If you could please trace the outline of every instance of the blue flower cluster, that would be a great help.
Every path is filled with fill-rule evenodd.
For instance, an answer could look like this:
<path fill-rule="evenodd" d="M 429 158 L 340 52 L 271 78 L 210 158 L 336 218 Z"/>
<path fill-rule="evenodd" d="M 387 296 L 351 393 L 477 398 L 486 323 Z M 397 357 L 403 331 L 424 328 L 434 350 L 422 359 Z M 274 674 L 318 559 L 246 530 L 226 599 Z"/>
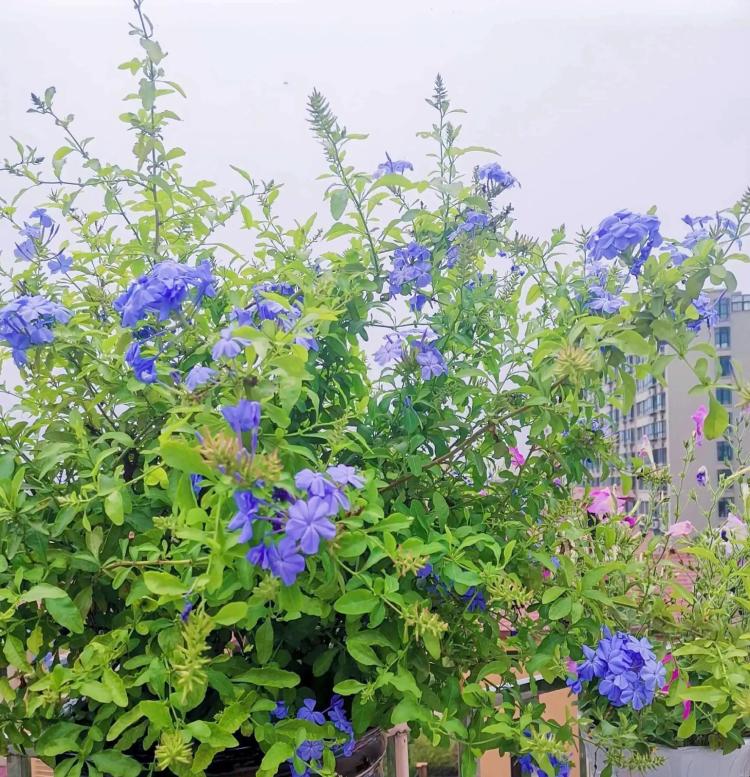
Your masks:
<path fill-rule="evenodd" d="M 503 189 L 510 188 L 518 184 L 517 179 L 510 173 L 504 170 L 497 161 L 480 166 L 476 170 L 476 178 L 480 181 L 486 181 L 488 185 L 494 185 Z"/>
<path fill-rule="evenodd" d="M 63 306 L 40 295 L 18 297 L 0 309 L 0 336 L 11 348 L 14 361 L 19 366 L 27 364 L 27 352 L 32 346 L 50 344 L 54 338 L 52 330 L 55 323 L 67 323 L 72 314 Z"/>
<path fill-rule="evenodd" d="M 286 585 L 291 585 L 305 568 L 305 556 L 317 553 L 322 540 L 331 541 L 337 533 L 333 519 L 341 510 L 350 510 L 351 503 L 344 489 L 347 485 L 360 490 L 364 485 L 364 481 L 355 468 L 345 465 L 336 465 L 328 468 L 325 474 L 304 468 L 295 475 L 295 488 L 305 492 L 306 498 L 296 498 L 283 488 L 273 488 L 270 500 L 259 497 L 250 490 L 238 490 L 234 495 L 237 511 L 228 525 L 229 531 L 240 531 L 239 542 L 246 543 L 255 540 L 255 526 L 266 523 L 260 541 L 250 547 L 247 553 L 247 560 L 254 565 L 269 571 Z M 246 431 L 252 434 L 251 455 L 255 453 L 261 416 L 260 403 L 241 399 L 237 406 L 225 406 L 220 409 L 229 426 L 240 436 Z"/>
<path fill-rule="evenodd" d="M 158 320 L 163 321 L 182 309 L 183 304 L 191 295 L 196 308 L 204 297 L 212 297 L 216 295 L 215 282 L 210 263 L 204 259 L 196 268 L 171 260 L 165 260 L 155 265 L 149 273 L 137 279 L 114 303 L 114 307 L 121 315 L 122 326 L 132 327 L 151 314 L 157 315 Z"/>
<path fill-rule="evenodd" d="M 660 222 L 656 216 L 638 214 L 628 210 L 620 210 L 602 221 L 597 229 L 589 238 L 586 244 L 586 248 L 594 260 L 613 259 L 630 251 L 630 273 L 635 276 L 639 275 L 642 267 L 649 255 L 652 248 L 660 245 L 663 239 L 659 232 Z"/>
<path fill-rule="evenodd" d="M 373 174 L 373 178 L 379 178 L 387 174 L 402 174 L 407 170 L 413 170 L 413 166 L 410 162 L 403 160 L 393 160 L 387 157 L 386 161 L 379 164 L 377 168 Z"/>
<path fill-rule="evenodd" d="M 738 222 L 730 217 L 718 213 L 713 216 L 695 216 L 685 215 L 682 220 L 691 230 L 682 241 L 683 246 L 691 250 L 701 241 L 708 239 L 713 235 L 717 236 L 725 234 L 734 239 L 738 238 L 739 228 Z M 742 244 L 739 240 L 737 245 L 741 248 Z"/>
<path fill-rule="evenodd" d="M 718 312 L 717 305 L 708 294 L 701 292 L 696 299 L 692 303 L 698 313 L 698 318 L 687 322 L 687 328 L 695 332 L 699 332 L 704 322 L 708 328 L 714 326 L 718 320 Z"/>
<path fill-rule="evenodd" d="M 598 679 L 598 692 L 615 707 L 629 705 L 637 711 L 651 704 L 657 690 L 664 686 L 666 679 L 665 667 L 656 657 L 647 638 L 639 639 L 632 635 L 622 632 L 611 633 L 608 627 L 603 627 L 603 636 L 595 650 L 583 645 L 584 660 L 576 665 L 574 677 L 568 679 L 567 684 L 578 695 L 582 690 L 582 683 Z"/>
<path fill-rule="evenodd" d="M 551 776 L 539 766 L 531 754 L 525 754 L 517 757 L 517 761 L 523 775 L 524 774 L 531 774 L 535 777 L 569 777 L 571 768 L 569 760 L 561 760 L 553 755 L 549 755 L 548 760 L 554 771 Z M 531 732 L 527 730 L 523 733 L 527 737 L 531 737 Z M 546 738 L 551 739 L 551 735 L 548 734 Z"/>
<path fill-rule="evenodd" d="M 302 316 L 303 294 L 291 284 L 283 282 L 278 283 L 267 281 L 253 287 L 253 294 L 254 300 L 246 309 L 236 308 L 230 317 L 241 326 L 249 326 L 259 329 L 264 321 L 269 321 L 274 323 L 285 332 L 289 332 Z M 309 350 L 318 350 L 318 344 L 309 330 L 306 335 L 301 335 L 295 338 L 295 342 L 305 347 Z M 238 339 L 232 336 L 231 331 L 225 329 L 221 336 L 226 340 Z M 272 295 L 286 298 L 286 304 L 274 299 Z M 227 351 L 220 355 L 228 355 Z"/>
<path fill-rule="evenodd" d="M 490 216 L 487 214 L 471 210 L 467 210 L 464 215 L 464 220 L 456 226 L 456 227 L 448 236 L 448 241 L 453 242 L 458 239 L 461 235 L 471 235 L 478 231 L 487 227 L 490 222 Z"/>
<path fill-rule="evenodd" d="M 403 361 L 411 350 L 420 369 L 422 379 L 427 380 L 447 373 L 447 365 L 443 356 L 433 343 L 437 336 L 431 329 L 425 328 L 421 330 L 413 330 L 406 332 L 393 332 L 386 335 L 383 345 L 375 352 L 374 359 L 379 365 L 384 366 L 391 363 Z"/>
<path fill-rule="evenodd" d="M 157 379 L 156 364 L 156 357 L 150 357 L 146 358 L 141 355 L 141 344 L 137 342 L 133 342 L 128 348 L 125 354 L 125 361 L 132 369 L 137 380 L 146 384 L 154 383 Z"/>
<path fill-rule="evenodd" d="M 332 748 L 335 756 L 343 755 L 347 757 L 353 755 L 356 743 L 353 726 L 346 713 L 343 698 L 337 694 L 333 694 L 329 708 L 322 711 L 317 710 L 317 701 L 313 698 L 305 699 L 301 708 L 297 711 L 296 718 L 308 721 L 316 725 L 324 725 L 326 721 L 326 715 L 336 729 L 347 736 L 347 741 Z M 293 759 L 289 759 L 292 774 L 296 777 L 308 777 L 313 773 L 312 768 L 317 772 L 322 766 L 322 760 L 325 744 L 324 740 L 305 740 L 296 750 L 296 756 L 306 764 L 305 768 L 301 771 L 297 771 Z M 271 713 L 271 717 L 276 720 L 288 719 L 290 712 L 284 701 L 279 700 Z"/>
<path fill-rule="evenodd" d="M 462 603 L 466 605 L 466 610 L 471 613 L 486 610 L 487 606 L 486 599 L 484 593 L 475 586 L 469 586 L 463 594 L 459 594 L 453 590 L 452 585 L 443 581 L 433 567 L 432 563 L 426 563 L 416 574 L 417 578 L 421 580 L 425 580 L 427 589 L 430 593 L 437 594 L 443 597 L 451 597 L 455 595 Z"/>
<path fill-rule="evenodd" d="M 432 268 L 431 253 L 428 248 L 413 240 L 409 245 L 400 248 L 395 251 L 393 257 L 393 267 L 388 276 L 388 280 L 391 294 L 402 294 L 404 285 L 409 285 L 416 293 L 414 301 L 419 302 L 424 295 L 419 293 L 419 290 L 423 290 L 432 284 Z M 419 306 L 423 305 L 423 300 Z"/>

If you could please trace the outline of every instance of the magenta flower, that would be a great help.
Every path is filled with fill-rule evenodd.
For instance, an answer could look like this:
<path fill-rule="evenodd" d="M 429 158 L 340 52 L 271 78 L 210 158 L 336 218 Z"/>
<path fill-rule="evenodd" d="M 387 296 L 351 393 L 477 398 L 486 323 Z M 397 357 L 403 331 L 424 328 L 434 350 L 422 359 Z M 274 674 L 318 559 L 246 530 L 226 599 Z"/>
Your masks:
<path fill-rule="evenodd" d="M 683 720 L 687 719 L 690 716 L 692 708 L 692 700 L 687 700 L 683 702 L 682 717 Z"/>
<path fill-rule="evenodd" d="M 627 515 L 622 518 L 622 522 L 626 523 L 631 529 L 637 524 L 639 520 L 639 516 Z"/>
<path fill-rule="evenodd" d="M 672 537 L 681 537 L 688 536 L 695 531 L 695 526 L 688 520 L 675 523 L 666 531 L 666 535 Z"/>
<path fill-rule="evenodd" d="M 704 438 L 704 423 L 708 413 L 708 411 L 705 405 L 700 405 L 692 416 L 692 419 L 695 425 L 695 434 L 696 444 L 700 447 Z"/>
<path fill-rule="evenodd" d="M 608 515 L 616 512 L 617 506 L 613 494 L 608 487 L 591 489 L 590 494 L 591 501 L 587 508 L 588 512 L 598 516 Z"/>
<path fill-rule="evenodd" d="M 526 462 L 526 457 L 522 454 L 518 448 L 514 446 L 510 446 L 509 451 L 511 458 L 511 465 L 519 470 Z"/>

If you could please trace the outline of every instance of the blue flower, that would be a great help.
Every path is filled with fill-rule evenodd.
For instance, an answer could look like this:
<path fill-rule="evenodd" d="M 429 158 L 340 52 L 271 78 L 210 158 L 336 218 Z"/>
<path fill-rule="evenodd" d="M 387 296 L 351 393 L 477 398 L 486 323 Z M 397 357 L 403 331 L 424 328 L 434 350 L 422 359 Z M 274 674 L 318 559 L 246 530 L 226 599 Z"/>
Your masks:
<path fill-rule="evenodd" d="M 455 241 L 461 234 L 470 234 L 477 230 L 487 227 L 490 221 L 490 215 L 472 210 L 468 210 L 464 215 L 464 221 L 457 225 L 456 229 L 448 235 L 448 240 L 451 242 Z"/>
<path fill-rule="evenodd" d="M 418 293 L 409 300 L 409 309 L 414 312 L 418 312 L 422 310 L 428 299 L 424 294 Z"/>
<path fill-rule="evenodd" d="M 296 718 L 306 720 L 317 725 L 325 725 L 325 718 L 323 713 L 315 709 L 317 703 L 314 698 L 308 698 L 303 701 L 303 706 L 298 710 Z"/>
<path fill-rule="evenodd" d="M 40 295 L 18 297 L 0 309 L 0 337 L 11 347 L 14 360 L 19 367 L 27 363 L 27 351 L 33 346 L 49 344 L 54 340 L 52 329 L 56 323 L 67 323 L 72 314 L 66 308 Z"/>
<path fill-rule="evenodd" d="M 288 706 L 281 700 L 277 700 L 275 709 L 270 712 L 271 716 L 277 720 L 279 720 L 287 718 L 289 714 Z"/>
<path fill-rule="evenodd" d="M 186 600 L 182 610 L 180 614 L 180 618 L 183 623 L 188 621 L 189 617 L 191 613 L 194 608 L 194 604 L 190 600 Z"/>
<path fill-rule="evenodd" d="M 432 281 L 431 253 L 427 247 L 413 241 L 408 245 L 395 250 L 393 257 L 393 268 L 390 272 L 388 278 L 391 294 L 401 294 L 405 284 L 409 284 L 416 288 L 423 288 L 430 285 Z"/>
<path fill-rule="evenodd" d="M 203 476 L 199 474 L 191 474 L 190 477 L 191 488 L 194 494 L 197 496 L 199 495 L 202 488 L 201 484 L 203 480 Z"/>
<path fill-rule="evenodd" d="M 145 358 L 141 356 L 140 344 L 134 341 L 128 348 L 125 354 L 125 362 L 133 369 L 136 379 L 142 383 L 149 384 L 156 382 L 157 376 L 155 364 L 156 358 Z"/>
<path fill-rule="evenodd" d="M 461 599 L 467 603 L 467 612 L 485 611 L 487 607 L 486 600 L 483 592 L 478 589 L 474 586 L 470 586 L 465 593 L 461 595 Z"/>
<path fill-rule="evenodd" d="M 270 571 L 286 585 L 292 585 L 305 568 L 305 558 L 300 554 L 299 549 L 294 540 L 285 536 L 279 543 L 270 546 L 267 556 Z"/>
<path fill-rule="evenodd" d="M 296 753 L 299 758 L 306 762 L 311 762 L 320 760 L 322 758 L 324 746 L 323 742 L 318 740 L 306 740 L 298 747 Z"/>
<path fill-rule="evenodd" d="M 240 399 L 236 406 L 222 406 L 221 412 L 230 427 L 238 434 L 249 431 L 257 431 L 260 423 L 261 415 L 261 406 L 259 402 Z"/>
<path fill-rule="evenodd" d="M 254 300 L 246 309 L 236 308 L 231 315 L 240 325 L 259 328 L 265 320 L 274 323 L 280 328 L 287 332 L 291 330 L 296 322 L 302 315 L 302 294 L 290 284 L 286 283 L 263 282 L 254 286 L 252 291 Z M 273 295 L 290 298 L 285 305 L 267 295 Z"/>
<path fill-rule="evenodd" d="M 331 540 L 336 536 L 336 528 L 329 518 L 331 511 L 331 504 L 321 497 L 313 496 L 308 501 L 298 500 L 289 508 L 288 517 L 285 529 L 287 537 L 298 542 L 303 554 L 310 555 L 318 552 L 320 539 Z"/>
<path fill-rule="evenodd" d="M 715 325 L 718 319 L 718 312 L 717 307 L 714 302 L 708 294 L 701 292 L 697 298 L 693 300 L 693 305 L 698 313 L 698 318 L 687 322 L 686 327 L 695 332 L 699 332 L 704 321 L 709 329 Z"/>
<path fill-rule="evenodd" d="M 270 546 L 264 542 L 262 542 L 257 545 L 251 547 L 247 553 L 246 558 L 248 562 L 265 570 L 270 569 L 271 546 Z"/>
<path fill-rule="evenodd" d="M 394 332 L 386 335 L 382 346 L 374 353 L 374 359 L 379 365 L 384 366 L 392 362 L 397 362 L 402 360 L 404 356 L 404 342 L 405 338 L 399 332 Z"/>
<path fill-rule="evenodd" d="M 234 335 L 231 328 L 224 328 L 221 333 L 221 337 L 212 348 L 212 357 L 215 361 L 221 358 L 234 358 L 241 353 L 243 348 L 249 344 L 249 340 Z"/>
<path fill-rule="evenodd" d="M 608 314 L 615 314 L 626 304 L 625 300 L 620 296 L 613 294 L 603 287 L 596 285 L 589 286 L 590 299 L 585 304 L 590 310 L 597 311 Z"/>
<path fill-rule="evenodd" d="M 493 162 L 478 167 L 476 171 L 476 176 L 478 180 L 484 180 L 490 183 L 496 184 L 503 188 L 509 188 L 514 186 L 518 183 L 516 178 L 510 173 L 502 169 L 499 163 Z"/>
<path fill-rule="evenodd" d="M 424 381 L 447 373 L 447 365 L 441 353 L 431 344 L 421 341 L 415 344 L 416 352 L 416 360 L 421 368 L 421 376 Z"/>
<path fill-rule="evenodd" d="M 48 261 L 48 267 L 51 273 L 67 273 L 70 269 L 73 263 L 72 258 L 67 256 L 61 252 Z"/>
<path fill-rule="evenodd" d="M 332 480 L 339 485 L 350 485 L 359 489 L 363 488 L 365 483 L 363 478 L 357 474 L 356 468 L 342 464 L 329 467 L 326 472 Z"/>
<path fill-rule="evenodd" d="M 54 221 L 47 213 L 46 208 L 38 208 L 30 213 L 30 218 L 35 218 L 39 220 L 41 227 L 46 228 L 50 228 L 54 225 Z"/>
<path fill-rule="evenodd" d="M 295 486 L 299 489 L 307 491 L 309 495 L 321 497 L 325 496 L 332 484 L 326 478 L 322 473 L 317 473 L 308 468 L 299 471 L 295 476 Z"/>
<path fill-rule="evenodd" d="M 200 365 L 195 365 L 190 371 L 187 376 L 184 383 L 185 387 L 191 392 L 211 381 L 212 377 L 217 374 L 217 371 L 208 367 Z"/>
<path fill-rule="evenodd" d="M 252 539 L 254 522 L 259 516 L 258 510 L 260 506 L 266 503 L 265 500 L 259 499 L 250 491 L 243 490 L 234 492 L 234 497 L 235 503 L 238 509 L 228 526 L 229 531 L 241 531 L 238 541 L 242 543 L 248 542 Z"/>
<path fill-rule="evenodd" d="M 597 229 L 588 239 L 586 247 L 594 259 L 613 259 L 632 249 L 639 248 L 651 250 L 653 246 L 659 246 L 662 242 L 662 238 L 659 232 L 660 222 L 658 218 L 654 216 L 634 213 L 628 210 L 620 210 L 602 221 Z"/>
<path fill-rule="evenodd" d="M 458 261 L 460 257 L 460 250 L 458 245 L 453 245 L 447 250 L 445 258 L 445 267 L 449 269 L 455 266 Z"/>
<path fill-rule="evenodd" d="M 133 282 L 123 294 L 115 300 L 114 307 L 121 315 L 121 324 L 126 327 L 132 327 L 150 314 L 155 314 L 159 320 L 165 320 L 182 309 L 182 304 L 192 295 L 194 305 L 198 305 L 204 296 L 214 297 L 216 292 L 210 264 L 205 260 L 196 268 L 170 260 L 166 260 L 159 263 L 146 275 Z"/>
<path fill-rule="evenodd" d="M 393 173 L 402 174 L 407 170 L 413 170 L 413 166 L 410 162 L 403 160 L 392 160 L 388 157 L 385 162 L 379 164 L 376 170 L 373 174 L 373 178 L 378 178 L 384 175 Z"/>
<path fill-rule="evenodd" d="M 37 248 L 34 240 L 29 238 L 16 245 L 14 252 L 14 256 L 18 259 L 24 261 L 30 261 L 37 257 Z"/>

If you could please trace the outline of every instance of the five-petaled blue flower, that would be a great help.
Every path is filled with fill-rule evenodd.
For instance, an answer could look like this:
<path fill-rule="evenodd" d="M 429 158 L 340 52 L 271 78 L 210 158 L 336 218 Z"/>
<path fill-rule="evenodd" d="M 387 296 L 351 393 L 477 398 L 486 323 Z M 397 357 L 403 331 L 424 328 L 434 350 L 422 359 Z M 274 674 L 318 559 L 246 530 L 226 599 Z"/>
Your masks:
<path fill-rule="evenodd" d="M 336 536 L 336 528 L 330 519 L 331 511 L 331 503 L 325 499 L 314 495 L 308 501 L 298 500 L 289 508 L 286 530 L 286 536 L 298 542 L 303 553 L 310 555 L 318 552 L 320 539 L 331 540 Z"/>

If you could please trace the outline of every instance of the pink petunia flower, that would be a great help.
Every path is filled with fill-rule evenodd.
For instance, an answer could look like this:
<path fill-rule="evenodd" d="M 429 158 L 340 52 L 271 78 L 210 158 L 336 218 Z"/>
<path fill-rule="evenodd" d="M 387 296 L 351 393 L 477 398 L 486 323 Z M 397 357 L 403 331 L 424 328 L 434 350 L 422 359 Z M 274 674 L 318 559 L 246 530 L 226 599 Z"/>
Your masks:
<path fill-rule="evenodd" d="M 692 700 L 687 700 L 683 702 L 682 717 L 683 720 L 687 719 L 690 716 L 692 708 Z"/>
<path fill-rule="evenodd" d="M 666 535 L 672 537 L 681 537 L 688 536 L 695 531 L 695 528 L 689 520 L 681 521 L 674 524 L 666 531 Z"/>
<path fill-rule="evenodd" d="M 748 538 L 748 526 L 743 520 L 731 512 L 721 527 L 722 535 L 725 535 L 739 541 L 742 541 Z"/>
<path fill-rule="evenodd" d="M 691 417 L 695 425 L 695 437 L 697 446 L 701 446 L 704 438 L 704 423 L 708 413 L 708 411 L 705 405 L 700 405 L 693 415 Z"/>
<path fill-rule="evenodd" d="M 637 524 L 639 520 L 639 516 L 627 515 L 622 518 L 622 522 L 626 523 L 630 528 L 634 528 L 636 524 Z"/>
<path fill-rule="evenodd" d="M 518 448 L 514 446 L 510 446 L 509 450 L 511 458 L 511 463 L 515 468 L 520 469 L 524 465 L 526 461 L 526 457 L 522 454 Z"/>

